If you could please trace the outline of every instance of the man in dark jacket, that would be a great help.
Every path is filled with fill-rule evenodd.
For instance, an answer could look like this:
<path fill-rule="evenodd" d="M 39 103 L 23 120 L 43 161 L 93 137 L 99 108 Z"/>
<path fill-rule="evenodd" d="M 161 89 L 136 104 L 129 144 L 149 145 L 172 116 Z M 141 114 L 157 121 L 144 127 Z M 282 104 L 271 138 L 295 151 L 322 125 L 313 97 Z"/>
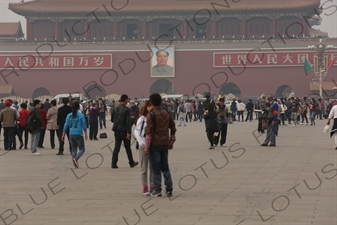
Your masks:
<path fill-rule="evenodd" d="M 233 100 L 230 107 L 231 109 L 231 113 L 233 114 L 231 114 L 233 121 L 236 121 L 237 105 L 237 104 L 234 98 Z"/>
<path fill-rule="evenodd" d="M 138 165 L 138 162 L 133 161 L 133 155 L 132 155 L 130 139 L 131 139 L 131 129 L 130 110 L 126 105 L 128 104 L 129 100 L 128 96 L 126 94 L 122 94 L 120 101 L 120 103 L 117 107 L 116 106 L 112 112 L 111 119 L 112 124 L 113 122 L 113 126 L 112 130 L 114 131 L 115 141 L 115 146 L 112 157 L 112 163 L 111 167 L 114 169 L 118 168 L 117 164 L 118 160 L 118 156 L 120 149 L 122 141 L 123 141 L 125 147 L 129 162 L 130 168 L 134 167 Z"/>
<path fill-rule="evenodd" d="M 37 147 L 39 140 L 40 136 L 40 132 L 42 128 L 42 123 L 40 114 L 41 102 L 40 100 L 34 100 L 34 104 L 33 102 L 34 107 L 33 111 L 30 113 L 35 115 L 30 119 L 35 119 L 36 121 L 36 126 L 32 128 L 31 135 L 31 151 L 32 155 L 39 155 L 41 154 L 37 152 Z"/>
<path fill-rule="evenodd" d="M 45 103 L 43 104 L 43 108 L 47 113 L 48 111 L 51 107 L 51 105 L 49 101 L 49 99 L 46 99 Z"/>
<path fill-rule="evenodd" d="M 254 104 L 252 103 L 252 99 L 249 99 L 247 104 L 246 106 L 247 114 L 245 122 L 246 121 L 249 119 L 252 123 L 253 116 Z"/>
<path fill-rule="evenodd" d="M 160 197 L 161 195 L 162 189 L 161 185 L 162 175 L 163 174 L 165 186 L 166 186 L 166 193 L 168 197 L 172 197 L 173 185 L 168 163 L 168 150 L 173 148 L 173 144 L 175 141 L 175 135 L 176 131 L 175 122 L 171 118 L 170 113 L 166 110 L 162 109 L 161 104 L 162 100 L 160 94 L 152 94 L 150 97 L 150 101 L 153 106 L 153 111 L 147 115 L 146 138 L 146 145 L 144 149 L 144 153 L 150 156 L 151 161 L 154 175 L 154 191 L 150 194 L 155 197 Z"/>
<path fill-rule="evenodd" d="M 64 142 L 61 137 L 63 132 L 63 130 L 67 115 L 71 113 L 72 112 L 72 108 L 68 105 L 69 99 L 67 98 L 63 98 L 62 100 L 63 104 L 64 105 L 59 108 L 58 109 L 57 124 L 59 127 L 59 131 L 58 133 L 60 142 L 59 145 L 59 152 L 55 155 L 63 155 L 64 149 Z M 68 138 L 70 148 L 70 152 L 71 152 L 71 148 L 69 136 L 69 131 L 67 131 L 66 134 Z"/>

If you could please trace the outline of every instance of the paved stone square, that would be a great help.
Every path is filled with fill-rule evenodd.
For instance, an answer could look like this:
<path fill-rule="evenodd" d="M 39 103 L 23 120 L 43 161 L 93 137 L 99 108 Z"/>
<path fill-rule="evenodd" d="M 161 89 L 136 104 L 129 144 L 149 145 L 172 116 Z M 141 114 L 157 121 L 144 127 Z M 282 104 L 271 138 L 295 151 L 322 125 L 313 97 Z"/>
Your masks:
<path fill-rule="evenodd" d="M 56 156 L 57 151 L 50 148 L 48 130 L 45 137 L 45 149 L 39 149 L 41 156 L 30 156 L 30 150 L 19 150 L 8 152 L 0 149 L 0 210 L 1 216 L 0 224 L 27 225 L 78 225 L 82 224 L 99 225 L 113 224 L 166 225 L 259 225 L 264 224 L 281 225 L 333 225 L 337 223 L 337 186 L 336 179 L 337 171 L 336 152 L 333 139 L 322 131 L 327 120 L 318 120 L 313 127 L 304 125 L 280 127 L 276 143 L 277 147 L 259 147 L 266 135 L 259 136 L 257 132 L 253 133 L 257 128 L 257 122 L 236 122 L 228 127 L 227 147 L 218 147 L 214 150 L 208 150 L 209 144 L 206 137 L 204 123 L 197 122 L 187 123 L 186 127 L 177 127 L 177 141 L 169 156 L 169 162 L 174 184 L 174 197 L 149 198 L 143 196 L 140 178 L 140 167 L 129 168 L 124 148 L 120 151 L 119 169 L 111 169 L 111 155 L 114 145 L 110 121 L 107 128 L 99 131 L 108 133 L 108 139 L 86 142 L 86 152 L 79 162 L 81 168 L 73 169 L 67 145 L 63 156 Z M 134 159 L 140 155 L 133 145 Z"/>

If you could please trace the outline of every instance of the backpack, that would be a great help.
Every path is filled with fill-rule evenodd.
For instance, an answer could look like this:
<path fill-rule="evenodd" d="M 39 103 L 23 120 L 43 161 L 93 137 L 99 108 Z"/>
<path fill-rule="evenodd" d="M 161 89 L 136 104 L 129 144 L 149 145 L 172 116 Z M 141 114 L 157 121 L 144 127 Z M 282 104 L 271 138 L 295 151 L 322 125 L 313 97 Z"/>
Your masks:
<path fill-rule="evenodd" d="M 29 132 L 31 133 L 36 130 L 37 130 L 37 125 L 38 127 L 36 115 L 34 111 L 32 111 L 28 117 L 26 123 L 27 127 Z"/>
<path fill-rule="evenodd" d="M 141 134 L 144 128 L 145 121 L 143 120 L 141 128 L 140 133 Z M 138 150 L 140 146 L 139 145 L 138 141 L 136 141 L 136 149 Z M 144 136 L 146 135 L 145 133 Z"/>

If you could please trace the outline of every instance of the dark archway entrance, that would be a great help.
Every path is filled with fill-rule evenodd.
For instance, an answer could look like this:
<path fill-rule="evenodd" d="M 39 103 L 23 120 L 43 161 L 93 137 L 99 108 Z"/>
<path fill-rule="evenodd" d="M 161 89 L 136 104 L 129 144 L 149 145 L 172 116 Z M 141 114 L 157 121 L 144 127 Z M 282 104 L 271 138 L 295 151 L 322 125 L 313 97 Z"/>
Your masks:
<path fill-rule="evenodd" d="M 285 96 L 287 96 L 291 93 L 293 89 L 288 85 L 284 85 L 280 86 L 276 91 L 275 96 L 277 98 L 281 98 Z"/>
<path fill-rule="evenodd" d="M 94 84 L 90 85 L 86 90 L 86 93 L 84 93 L 84 96 L 90 99 L 97 99 L 101 97 L 102 97 L 102 98 L 106 96 L 106 92 L 104 88 L 100 85 L 96 84 Z"/>
<path fill-rule="evenodd" d="M 50 92 L 45 88 L 40 87 L 40 88 L 35 89 L 35 90 L 32 95 L 33 100 L 34 99 L 41 96 L 50 95 Z"/>
<path fill-rule="evenodd" d="M 225 84 L 221 87 L 220 92 L 219 94 L 226 95 L 231 93 L 232 94 L 236 96 L 237 97 L 241 97 L 241 91 L 240 89 L 236 84 L 232 83 L 227 83 Z"/>
<path fill-rule="evenodd" d="M 156 81 L 152 84 L 150 91 L 150 94 L 155 93 L 161 93 L 172 94 L 174 93 L 173 86 L 171 82 L 165 79 L 160 79 Z"/>

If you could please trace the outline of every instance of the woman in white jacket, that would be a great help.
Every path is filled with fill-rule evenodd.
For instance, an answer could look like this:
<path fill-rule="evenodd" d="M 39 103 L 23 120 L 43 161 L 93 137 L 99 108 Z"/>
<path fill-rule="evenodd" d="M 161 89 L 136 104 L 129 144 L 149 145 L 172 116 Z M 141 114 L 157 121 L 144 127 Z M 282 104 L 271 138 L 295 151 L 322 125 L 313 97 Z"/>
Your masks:
<path fill-rule="evenodd" d="M 152 106 L 150 102 L 146 101 L 144 105 L 141 107 L 141 111 L 136 124 L 136 128 L 134 132 L 135 138 L 136 138 L 139 145 L 139 159 L 141 170 L 141 180 L 143 187 L 143 195 L 145 195 L 149 196 L 150 194 L 154 189 L 154 185 L 153 181 L 154 179 L 152 167 L 150 160 L 148 155 L 145 155 L 144 151 L 145 145 L 145 138 L 147 121 L 147 117 L 148 113 L 152 110 Z M 150 178 L 150 182 L 148 182 L 148 175 Z"/>

